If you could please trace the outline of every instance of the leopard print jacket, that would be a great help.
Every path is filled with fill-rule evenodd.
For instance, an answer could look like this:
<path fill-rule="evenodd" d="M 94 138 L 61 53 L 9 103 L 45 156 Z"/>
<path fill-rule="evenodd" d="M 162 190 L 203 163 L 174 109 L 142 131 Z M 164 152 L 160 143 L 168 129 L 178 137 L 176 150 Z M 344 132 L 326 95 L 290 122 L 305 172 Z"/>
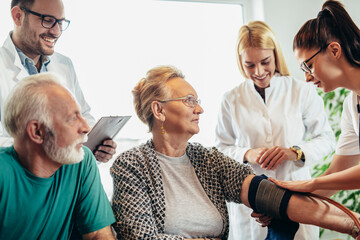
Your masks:
<path fill-rule="evenodd" d="M 116 221 L 113 226 L 117 234 L 117 238 L 126 240 L 137 239 L 179 240 L 184 238 L 178 235 L 169 235 L 164 233 L 165 209 L 165 196 L 162 179 L 161 170 L 152 140 L 144 144 L 129 150 L 119 155 L 111 167 L 110 171 L 114 181 L 114 193 L 112 201 L 112 206 Z M 223 221 L 223 227 L 221 239 L 228 239 L 229 223 L 226 201 L 241 203 L 240 194 L 242 184 L 246 176 L 253 173 L 252 168 L 246 164 L 241 164 L 221 153 L 215 147 L 211 148 L 205 148 L 201 145 L 197 143 L 188 143 L 186 153 L 190 159 L 199 180 L 209 198 L 221 214 Z"/>

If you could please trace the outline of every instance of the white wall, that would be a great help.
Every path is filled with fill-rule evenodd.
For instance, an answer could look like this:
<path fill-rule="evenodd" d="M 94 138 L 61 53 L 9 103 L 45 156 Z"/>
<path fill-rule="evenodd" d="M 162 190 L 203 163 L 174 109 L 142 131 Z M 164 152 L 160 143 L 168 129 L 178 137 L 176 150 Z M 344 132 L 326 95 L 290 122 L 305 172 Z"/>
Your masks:
<path fill-rule="evenodd" d="M 295 59 L 292 49 L 292 42 L 295 35 L 302 25 L 308 20 L 315 17 L 320 10 L 323 2 L 323 0 L 304 0 L 298 1 L 290 0 L 264 0 L 265 20 L 270 26 L 274 31 L 279 40 L 286 60 L 291 74 L 296 77 L 300 79 L 304 79 L 304 75 L 299 68 L 299 66 Z"/>

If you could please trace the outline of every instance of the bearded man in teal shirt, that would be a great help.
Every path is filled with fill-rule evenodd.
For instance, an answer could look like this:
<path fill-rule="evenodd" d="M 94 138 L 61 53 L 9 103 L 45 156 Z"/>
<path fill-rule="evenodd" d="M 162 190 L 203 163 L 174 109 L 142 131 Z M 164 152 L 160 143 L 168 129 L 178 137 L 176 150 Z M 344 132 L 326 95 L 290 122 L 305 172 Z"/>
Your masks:
<path fill-rule="evenodd" d="M 75 225 L 84 239 L 114 239 L 110 225 L 115 221 L 110 204 L 103 189 L 95 159 L 90 150 L 81 145 L 85 142 L 89 127 L 86 121 L 81 115 L 79 107 L 70 92 L 60 85 L 55 76 L 49 73 L 30 75 L 17 85 L 7 99 L 4 111 L 4 123 L 6 129 L 14 139 L 13 147 L 0 148 L 0 239 L 69 239 Z"/>

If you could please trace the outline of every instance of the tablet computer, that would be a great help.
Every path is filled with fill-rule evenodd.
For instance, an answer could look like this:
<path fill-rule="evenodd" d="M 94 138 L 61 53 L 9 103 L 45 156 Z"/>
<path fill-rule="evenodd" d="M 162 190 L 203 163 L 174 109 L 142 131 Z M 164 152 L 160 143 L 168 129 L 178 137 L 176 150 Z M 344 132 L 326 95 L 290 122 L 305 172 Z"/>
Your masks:
<path fill-rule="evenodd" d="M 106 139 L 114 139 L 117 134 L 130 118 L 132 116 L 104 116 L 106 117 L 101 117 L 88 134 L 88 141 L 83 144 L 88 147 L 91 151 L 94 151 L 98 145 L 99 145 Z"/>

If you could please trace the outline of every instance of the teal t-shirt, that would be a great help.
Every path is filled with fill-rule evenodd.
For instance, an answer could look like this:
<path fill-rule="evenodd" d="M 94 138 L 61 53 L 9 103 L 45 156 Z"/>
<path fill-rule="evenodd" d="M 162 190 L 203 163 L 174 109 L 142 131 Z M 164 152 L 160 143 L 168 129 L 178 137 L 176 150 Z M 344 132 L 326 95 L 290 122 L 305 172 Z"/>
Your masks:
<path fill-rule="evenodd" d="M 88 148 L 84 147 L 85 155 L 84 159 L 80 163 L 69 165 L 64 165 L 56 171 L 52 177 L 48 178 L 41 178 L 34 175 L 21 166 L 18 161 L 17 155 L 13 147 L 0 148 L 0 239 L 69 239 L 72 230 L 75 224 L 77 225 L 81 234 L 92 232 L 100 229 L 112 224 L 115 220 L 111 207 L 102 186 L 98 169 L 96 165 L 96 160 Z"/>

